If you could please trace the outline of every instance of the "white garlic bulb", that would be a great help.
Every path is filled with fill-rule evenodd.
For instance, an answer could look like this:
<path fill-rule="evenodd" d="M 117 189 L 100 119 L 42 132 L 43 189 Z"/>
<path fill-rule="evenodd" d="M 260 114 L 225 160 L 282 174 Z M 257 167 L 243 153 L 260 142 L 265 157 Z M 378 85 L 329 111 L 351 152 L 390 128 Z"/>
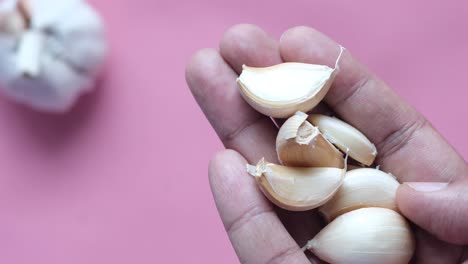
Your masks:
<path fill-rule="evenodd" d="M 38 110 L 50 112 L 64 112 L 70 109 L 80 95 L 92 89 L 107 53 L 107 44 L 105 38 L 103 23 L 99 15 L 84 0 L 8 0 L 0 3 L 0 30 L 0 88 L 3 93 L 14 100 Z M 18 13 L 21 17 L 18 22 Z"/>
<path fill-rule="evenodd" d="M 333 264 L 404 264 L 409 263 L 414 252 L 415 246 L 414 238 L 409 225 L 403 216 L 392 210 L 384 208 L 363 208 L 343 214 L 334 220 L 315 236 L 304 248 L 310 250 L 321 259 Z"/>

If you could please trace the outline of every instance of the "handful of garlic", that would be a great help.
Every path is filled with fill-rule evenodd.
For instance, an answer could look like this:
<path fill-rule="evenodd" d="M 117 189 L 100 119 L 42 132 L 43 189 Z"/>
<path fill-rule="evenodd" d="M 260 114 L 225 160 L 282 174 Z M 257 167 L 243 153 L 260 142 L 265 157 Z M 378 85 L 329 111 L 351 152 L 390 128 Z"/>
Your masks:
<path fill-rule="evenodd" d="M 248 103 L 256 110 L 266 115 L 277 118 L 288 118 L 279 130 L 276 142 L 276 151 L 281 165 L 267 162 L 263 158 L 257 165 L 247 165 L 247 170 L 250 175 L 254 176 L 260 189 L 271 202 L 284 209 L 294 211 L 303 211 L 317 208 L 329 224 L 303 248 L 310 250 L 318 257 L 332 264 L 375 263 L 397 264 L 410 263 L 415 247 L 413 235 L 406 219 L 399 214 L 395 199 L 396 193 L 399 183 L 394 176 L 377 169 L 365 167 L 373 164 L 377 154 L 377 149 L 365 135 L 350 125 L 336 118 L 317 114 L 308 116 L 305 112 L 315 107 L 324 97 L 328 91 L 338 70 L 338 65 L 344 49 L 342 48 L 334 69 L 327 66 L 296 63 L 287 63 L 265 68 L 244 67 L 238 81 L 241 93 Z M 363 166 L 348 171 L 348 156 Z"/>
<path fill-rule="evenodd" d="M 80 95 L 92 89 L 107 53 L 107 45 L 104 33 L 103 23 L 99 15 L 83 0 L 5 0 L 0 3 L 0 89 L 7 97 L 37 110 L 49 112 L 64 112 L 70 109 Z"/>

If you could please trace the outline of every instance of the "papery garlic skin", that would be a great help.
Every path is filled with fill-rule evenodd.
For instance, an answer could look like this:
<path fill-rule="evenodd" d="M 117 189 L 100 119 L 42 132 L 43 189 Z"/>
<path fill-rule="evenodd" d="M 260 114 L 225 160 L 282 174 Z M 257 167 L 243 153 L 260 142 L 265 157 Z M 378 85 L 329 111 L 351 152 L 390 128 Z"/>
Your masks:
<path fill-rule="evenodd" d="M 310 250 L 318 257 L 323 260 L 333 264 L 406 264 L 411 260 L 415 247 L 414 239 L 409 225 L 403 216 L 392 210 L 384 208 L 363 208 L 341 215 L 319 232 L 312 240 L 308 242 L 305 248 Z"/>
<path fill-rule="evenodd" d="M 328 201 L 334 194 L 342 183 L 345 172 L 345 169 L 331 168 L 315 168 L 287 167 L 267 162 L 263 159 L 256 165 L 247 165 L 247 171 L 250 175 L 254 176 L 261 190 L 269 200 L 281 208 L 292 211 L 304 211 L 316 208 Z"/>
<path fill-rule="evenodd" d="M 344 156 L 330 143 L 323 137 L 318 128 L 315 127 L 307 121 L 308 115 L 302 112 L 297 112 L 297 113 L 285 121 L 285 122 L 281 127 L 277 136 L 276 143 L 276 149 L 279 161 L 284 165 L 288 166 L 309 167 L 329 167 L 344 168 L 345 166 Z"/>
<path fill-rule="evenodd" d="M 318 209 L 328 222 L 332 220 L 338 216 L 350 211 L 366 207 L 382 207 L 397 211 L 398 209 L 396 202 L 396 193 L 400 183 L 391 175 L 377 169 L 365 168 L 361 168 L 346 172 L 342 185 L 332 199 Z"/>
<path fill-rule="evenodd" d="M 34 109 L 49 112 L 66 112 L 73 106 L 79 96 L 93 88 L 107 53 L 107 45 L 103 23 L 99 15 L 84 0 L 28 0 L 27 2 L 30 13 L 30 26 L 20 34 L 0 33 L 0 87 L 3 93 L 18 102 L 29 106 Z"/>

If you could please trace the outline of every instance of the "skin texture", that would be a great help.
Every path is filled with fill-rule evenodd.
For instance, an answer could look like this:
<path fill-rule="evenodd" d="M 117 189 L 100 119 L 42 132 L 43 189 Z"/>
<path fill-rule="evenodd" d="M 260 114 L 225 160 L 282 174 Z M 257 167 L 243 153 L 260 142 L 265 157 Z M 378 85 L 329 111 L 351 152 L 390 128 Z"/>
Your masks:
<path fill-rule="evenodd" d="M 279 42 L 254 25 L 237 25 L 227 30 L 222 39 L 219 50 L 207 49 L 196 52 L 186 67 L 187 82 L 195 98 L 227 149 L 215 155 L 209 166 L 209 177 L 214 198 L 221 217 L 233 246 L 242 263 L 322 263 L 313 256 L 301 252 L 300 248 L 319 231 L 323 224 L 316 211 L 302 212 L 287 212 L 274 207 L 267 201 L 255 184 L 255 180 L 246 173 L 245 163 L 255 164 L 261 157 L 276 163 L 275 140 L 278 129 L 270 119 L 257 113 L 242 99 L 235 81 L 241 70 L 242 64 L 253 66 L 269 66 L 283 62 L 301 62 L 327 65 L 332 66 L 339 52 L 339 45 L 318 31 L 307 27 L 292 28 L 283 34 Z M 340 72 L 324 101 L 328 107 L 344 120 L 363 132 L 376 145 L 379 152 L 377 160 L 382 169 L 396 175 L 401 182 L 451 182 L 442 191 L 418 192 L 405 183 L 399 188 L 397 200 L 399 208 L 405 216 L 415 223 L 417 248 L 413 263 L 461 263 L 467 260 L 468 228 L 468 210 L 466 206 L 468 199 L 468 165 L 434 129 L 428 121 L 400 98 L 382 81 L 372 74 L 346 51 L 340 65 Z M 371 127 L 368 120 L 373 120 Z"/>

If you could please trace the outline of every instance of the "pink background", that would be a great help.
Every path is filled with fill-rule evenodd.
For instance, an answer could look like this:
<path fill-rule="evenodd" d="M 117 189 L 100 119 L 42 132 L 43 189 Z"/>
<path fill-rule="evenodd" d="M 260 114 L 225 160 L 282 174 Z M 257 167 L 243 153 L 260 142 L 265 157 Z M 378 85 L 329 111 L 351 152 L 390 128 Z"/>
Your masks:
<path fill-rule="evenodd" d="M 466 77 L 468 50 L 468 4 L 464 1 L 409 1 L 405 0 L 383 1 L 243 0 L 230 1 L 208 0 L 191 1 L 155 0 L 95 0 L 91 3 L 102 13 L 107 23 L 112 50 L 105 75 L 96 93 L 83 99 L 69 115 L 60 117 L 37 114 L 0 99 L 0 263 L 48 263 L 238 263 L 226 236 L 213 202 L 207 179 L 207 165 L 211 155 L 223 148 L 188 91 L 184 78 L 184 66 L 191 54 L 201 47 L 216 47 L 224 30 L 234 23 L 246 22 L 258 24 L 278 38 L 285 29 L 297 25 L 310 25 L 330 35 L 346 47 L 391 85 L 399 94 L 421 111 L 464 156 L 468 157 L 468 117 Z"/>

